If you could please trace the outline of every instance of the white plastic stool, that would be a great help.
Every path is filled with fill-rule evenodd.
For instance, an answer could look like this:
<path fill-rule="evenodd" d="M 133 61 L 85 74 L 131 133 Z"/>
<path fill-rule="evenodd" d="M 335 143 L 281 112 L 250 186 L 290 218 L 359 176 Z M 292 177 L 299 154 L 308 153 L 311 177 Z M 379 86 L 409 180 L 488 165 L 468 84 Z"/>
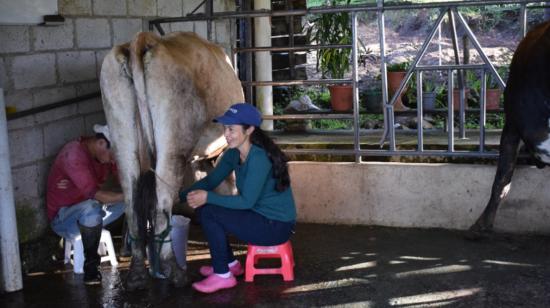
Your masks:
<path fill-rule="evenodd" d="M 71 254 L 73 257 L 73 261 L 72 259 L 74 273 L 80 274 L 83 273 L 84 257 L 83 246 L 82 241 L 80 236 L 77 236 L 73 242 L 64 239 L 65 245 L 65 256 L 64 260 L 65 264 L 71 262 Z M 101 257 L 101 262 L 110 261 L 112 266 L 117 266 L 118 264 L 116 257 L 115 251 L 110 232 L 106 229 L 102 229 L 100 241 L 98 248 L 98 252 Z"/>

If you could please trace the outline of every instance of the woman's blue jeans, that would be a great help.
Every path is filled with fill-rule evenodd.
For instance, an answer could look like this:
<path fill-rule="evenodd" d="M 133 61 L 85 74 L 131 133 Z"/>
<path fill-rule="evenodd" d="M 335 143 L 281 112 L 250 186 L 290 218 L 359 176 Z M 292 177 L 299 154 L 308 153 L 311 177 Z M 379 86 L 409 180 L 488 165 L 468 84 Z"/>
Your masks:
<path fill-rule="evenodd" d="M 206 204 L 196 210 L 199 219 L 208 241 L 212 261 L 212 265 L 215 273 L 226 273 L 229 271 L 228 264 L 236 259 L 229 244 L 227 236 L 231 234 L 240 240 L 249 244 L 264 246 L 270 246 L 282 244 L 289 240 L 294 228 L 295 222 L 285 222 L 268 219 L 268 218 L 251 210 L 242 210 L 230 209 L 210 204 Z"/>
<path fill-rule="evenodd" d="M 102 223 L 103 226 L 106 226 L 118 219 L 124 213 L 125 205 L 123 202 L 103 205 L 98 201 L 93 199 L 89 199 L 74 205 L 61 208 L 50 224 L 54 232 L 64 238 L 72 240 L 81 234 L 78 225 L 80 224 L 86 227 L 94 227 Z"/>

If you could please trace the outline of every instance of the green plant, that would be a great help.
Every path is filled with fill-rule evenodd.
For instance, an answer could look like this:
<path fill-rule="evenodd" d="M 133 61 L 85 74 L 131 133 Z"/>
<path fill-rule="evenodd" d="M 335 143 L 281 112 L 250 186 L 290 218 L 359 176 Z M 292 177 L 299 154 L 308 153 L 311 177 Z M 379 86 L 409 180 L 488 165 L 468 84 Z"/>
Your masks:
<path fill-rule="evenodd" d="M 351 44 L 352 36 L 349 13 L 344 12 L 338 13 L 328 13 L 317 15 L 312 20 L 312 25 L 308 30 L 308 35 L 310 42 L 314 42 L 319 45 L 328 45 Z M 317 69 L 321 71 L 324 78 L 328 73 L 332 79 L 343 79 L 345 73 L 350 70 L 350 62 L 351 48 L 328 48 L 326 49 L 320 49 L 317 53 Z M 326 2 L 333 7 L 339 3 L 335 0 Z M 351 0 L 347 0 L 346 4 L 349 5 Z"/>
<path fill-rule="evenodd" d="M 397 63 L 387 64 L 387 71 L 390 72 L 396 72 L 407 71 L 409 67 L 410 63 L 408 62 L 401 62 Z"/>
<path fill-rule="evenodd" d="M 425 80 L 424 82 L 423 80 L 424 91 L 428 93 L 434 92 L 435 90 L 435 83 L 433 81 L 429 80 Z"/>
<path fill-rule="evenodd" d="M 497 80 L 492 74 L 488 74 L 487 88 L 494 89 L 499 88 L 499 84 Z M 506 66 L 499 66 L 501 67 L 497 67 L 496 69 L 500 77 L 504 80 L 508 79 L 507 78 L 508 71 L 508 67 Z"/>

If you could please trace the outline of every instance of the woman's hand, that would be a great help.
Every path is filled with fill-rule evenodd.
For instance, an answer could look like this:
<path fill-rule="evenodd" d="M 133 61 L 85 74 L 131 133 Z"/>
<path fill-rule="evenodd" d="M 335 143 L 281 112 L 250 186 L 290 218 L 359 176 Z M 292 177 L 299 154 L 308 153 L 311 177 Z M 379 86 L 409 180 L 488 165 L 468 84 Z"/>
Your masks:
<path fill-rule="evenodd" d="M 187 202 L 189 206 L 193 208 L 197 208 L 206 204 L 207 198 L 207 191 L 203 190 L 196 190 L 189 192 L 187 195 Z"/>

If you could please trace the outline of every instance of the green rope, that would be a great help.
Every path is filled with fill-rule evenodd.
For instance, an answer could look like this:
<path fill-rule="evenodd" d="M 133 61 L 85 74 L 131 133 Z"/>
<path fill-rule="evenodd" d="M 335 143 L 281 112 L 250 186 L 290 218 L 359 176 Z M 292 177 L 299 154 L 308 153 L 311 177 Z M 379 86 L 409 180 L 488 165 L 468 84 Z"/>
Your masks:
<path fill-rule="evenodd" d="M 167 222 L 167 226 L 166 229 L 159 234 L 153 236 L 153 242 L 162 244 L 164 243 L 168 243 L 172 241 L 171 239 L 167 240 L 164 239 L 170 234 L 172 228 L 170 223 L 169 214 L 165 211 L 163 211 L 166 217 Z M 157 277 L 157 273 L 162 276 L 162 273 L 160 273 L 160 262 L 159 258 L 162 247 L 162 245 L 157 245 L 159 246 L 157 251 L 153 251 L 152 262 L 153 260 L 151 267 L 152 265 L 153 274 Z"/>
<path fill-rule="evenodd" d="M 170 222 L 169 215 L 166 211 L 163 211 L 166 217 L 167 221 L 167 227 L 160 233 L 156 235 L 153 235 L 153 243 L 157 243 L 161 244 L 156 251 L 153 249 L 150 250 L 150 255 L 152 271 L 154 276 L 162 275 L 159 270 L 160 265 L 159 258 L 162 247 L 162 244 L 172 242 L 171 238 L 167 240 L 166 239 L 169 235 L 172 229 Z M 129 231 L 128 233 L 128 237 L 131 242 L 143 242 L 143 239 L 133 237 Z"/>

